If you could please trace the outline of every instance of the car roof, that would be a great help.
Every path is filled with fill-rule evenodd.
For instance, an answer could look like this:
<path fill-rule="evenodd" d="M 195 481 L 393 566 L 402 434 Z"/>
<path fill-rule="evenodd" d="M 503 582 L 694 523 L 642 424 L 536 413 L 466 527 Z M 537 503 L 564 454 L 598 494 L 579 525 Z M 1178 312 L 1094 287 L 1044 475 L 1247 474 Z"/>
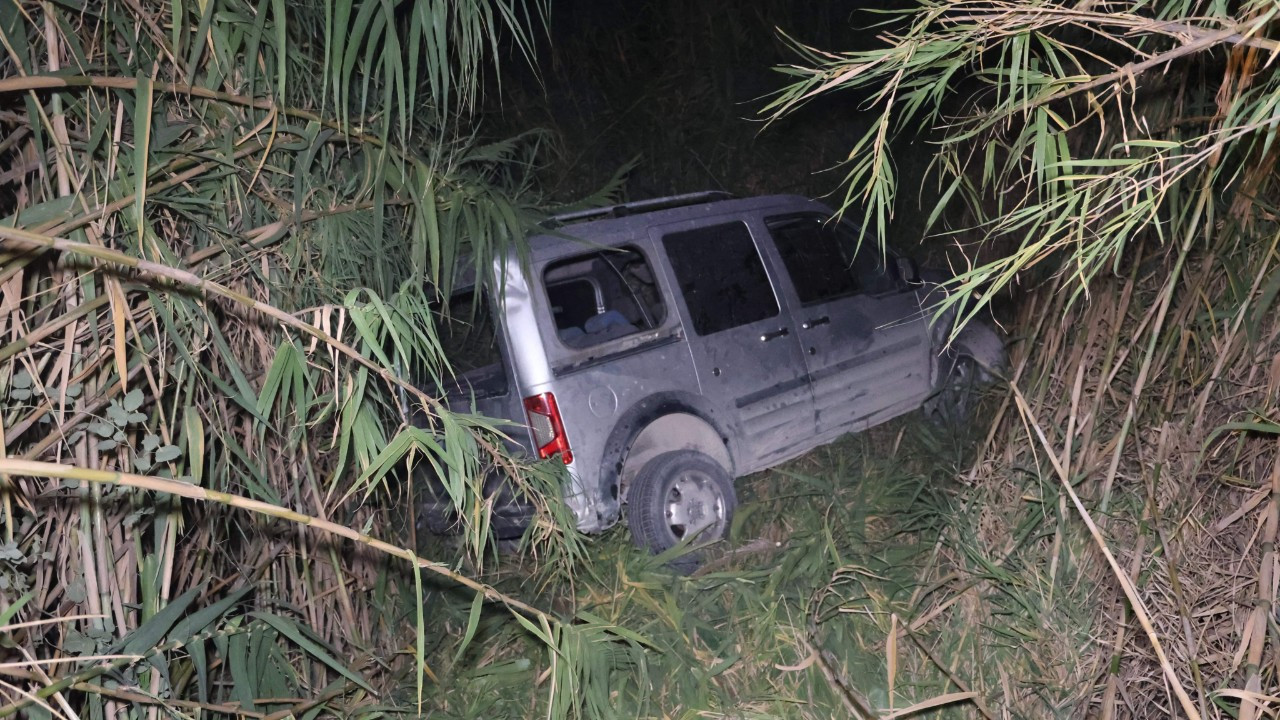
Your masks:
<path fill-rule="evenodd" d="M 559 217 L 562 221 L 567 218 L 572 222 L 555 228 L 556 218 L 551 221 L 552 227 L 529 236 L 529 246 L 534 260 L 552 259 L 584 251 L 594 244 L 615 244 L 629 238 L 633 239 L 645 236 L 649 227 L 692 221 L 704 218 L 766 211 L 795 212 L 807 211 L 831 214 L 831 210 L 821 203 L 799 195 L 775 195 L 735 198 L 721 194 L 706 193 L 657 199 Z M 577 217 L 588 213 L 604 217 L 573 222 Z M 703 196 L 709 199 L 684 204 L 679 201 Z"/>

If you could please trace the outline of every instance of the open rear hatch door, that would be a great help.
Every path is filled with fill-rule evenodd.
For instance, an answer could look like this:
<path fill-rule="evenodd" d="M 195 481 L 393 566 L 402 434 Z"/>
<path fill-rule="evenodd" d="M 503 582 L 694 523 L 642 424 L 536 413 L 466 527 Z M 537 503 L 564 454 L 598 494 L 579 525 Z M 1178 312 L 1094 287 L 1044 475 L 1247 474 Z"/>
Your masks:
<path fill-rule="evenodd" d="M 495 322 L 491 298 L 474 288 L 464 288 L 433 310 L 437 339 L 450 368 L 440 373 L 439 379 L 418 383 L 430 392 L 443 393 L 446 406 L 455 413 L 480 415 L 499 421 L 495 424 L 505 437 L 505 449 L 512 455 L 527 456 L 529 442 L 523 407 L 516 391 L 509 358 L 501 333 Z M 484 466 L 484 495 L 494 503 L 493 528 L 499 538 L 517 537 L 532 519 L 532 506 L 513 492 L 508 478 L 494 464 Z M 428 465 L 418 470 L 422 481 L 420 511 L 428 528 L 435 532 L 450 532 L 456 524 L 450 501 L 441 480 Z M 425 425 L 426 418 L 419 413 L 415 417 L 415 424 Z M 425 378 L 415 373 L 420 382 Z"/>

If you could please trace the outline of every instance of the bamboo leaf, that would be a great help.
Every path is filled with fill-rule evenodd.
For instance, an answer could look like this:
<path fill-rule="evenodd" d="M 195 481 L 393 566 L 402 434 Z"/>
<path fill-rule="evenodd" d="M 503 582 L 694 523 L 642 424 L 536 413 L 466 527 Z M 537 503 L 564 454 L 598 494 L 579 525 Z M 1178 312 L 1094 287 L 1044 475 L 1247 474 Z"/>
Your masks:
<path fill-rule="evenodd" d="M 207 631 L 234 606 L 255 589 L 251 584 L 228 593 L 223 599 L 192 613 L 175 624 L 168 634 L 171 640 L 187 640 Z"/>
<path fill-rule="evenodd" d="M 485 598 L 482 593 L 476 593 L 473 599 L 466 628 L 454 656 L 454 664 L 458 663 L 473 639 L 481 617 Z"/>
<path fill-rule="evenodd" d="M 149 77 L 140 72 L 136 75 L 135 106 L 133 116 L 135 135 L 132 167 L 134 175 L 134 193 L 135 199 L 134 210 L 137 226 L 137 247 L 142 248 L 146 228 L 145 209 L 147 196 L 153 108 L 153 85 Z"/>
<path fill-rule="evenodd" d="M 274 88 L 276 97 L 281 98 L 287 97 L 287 73 L 289 49 L 287 18 L 285 10 L 284 0 L 272 0 L 272 16 L 275 32 L 275 46 L 277 69 L 276 87 Z"/>
<path fill-rule="evenodd" d="M 183 419 L 183 425 L 187 448 L 188 461 L 187 466 L 193 482 L 197 486 L 204 485 L 205 458 L 205 430 L 203 421 L 199 414 L 194 407 L 188 406 L 184 408 Z"/>
<path fill-rule="evenodd" d="M 292 620 L 276 615 L 260 612 L 253 612 L 252 616 L 261 620 L 288 638 L 306 652 L 327 666 L 353 683 L 369 692 L 374 692 L 373 688 L 361 677 L 337 661 L 323 646 L 320 642 L 308 636 L 303 629 L 296 625 Z"/>
<path fill-rule="evenodd" d="M 1280 268 L 1275 268 L 1261 287 L 1259 292 L 1252 304 L 1252 310 L 1247 327 L 1248 334 L 1251 340 L 1256 343 L 1261 336 L 1263 322 L 1270 318 L 1270 311 L 1275 302 L 1277 295 L 1280 295 Z"/>
<path fill-rule="evenodd" d="M 0 628 L 4 628 L 8 623 L 34 596 L 34 592 L 28 591 L 11 604 L 11 605 L 0 612 Z"/>
<path fill-rule="evenodd" d="M 230 636 L 227 649 L 221 653 L 229 667 L 233 682 L 232 693 L 242 708 L 253 712 L 258 709 L 254 699 L 259 696 L 257 685 L 257 678 L 249 663 L 250 648 L 249 647 L 250 635 L 241 633 Z"/>
<path fill-rule="evenodd" d="M 160 643 L 164 636 L 171 630 L 193 602 L 203 590 L 203 586 L 196 586 L 176 597 L 136 629 L 114 644 L 108 654 L 142 655 Z"/>

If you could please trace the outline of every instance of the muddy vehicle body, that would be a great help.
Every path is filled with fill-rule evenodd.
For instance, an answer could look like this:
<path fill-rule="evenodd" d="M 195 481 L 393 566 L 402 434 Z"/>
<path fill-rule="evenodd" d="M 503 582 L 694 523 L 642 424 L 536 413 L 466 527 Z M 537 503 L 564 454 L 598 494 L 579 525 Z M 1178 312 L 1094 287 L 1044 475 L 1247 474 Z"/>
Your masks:
<path fill-rule="evenodd" d="M 460 336 L 473 347 L 449 399 L 454 408 L 510 420 L 522 426 L 512 436 L 528 455 L 562 460 L 571 478 L 563 496 L 583 532 L 598 532 L 615 524 L 625 514 L 637 543 L 659 552 L 684 540 L 713 541 L 727 532 L 735 503 L 732 479 L 776 465 L 850 432 L 867 428 L 937 400 L 947 378 L 1003 362 L 1002 341 L 985 325 L 974 323 L 945 351 L 946 323 L 931 324 L 923 306 L 928 288 L 911 260 L 867 246 L 855 255 L 860 233 L 851 224 L 833 221 L 831 208 L 795 195 L 735 199 L 711 192 L 628 204 L 556 218 L 550 230 L 530 239 L 528 258 L 507 258 L 489 269 L 502 297 L 477 297 L 466 287 L 453 300 L 479 307 Z M 500 504 L 499 528 L 519 529 L 528 511 L 515 501 Z"/>

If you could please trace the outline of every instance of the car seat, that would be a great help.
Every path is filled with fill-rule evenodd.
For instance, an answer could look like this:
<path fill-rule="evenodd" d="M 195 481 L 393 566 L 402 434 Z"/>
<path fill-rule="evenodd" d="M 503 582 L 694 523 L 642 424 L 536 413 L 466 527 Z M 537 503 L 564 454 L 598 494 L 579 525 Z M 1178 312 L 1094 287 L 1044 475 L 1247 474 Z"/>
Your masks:
<path fill-rule="evenodd" d="M 590 318 L 585 322 L 583 328 L 588 335 L 592 336 L 592 340 L 597 342 L 625 336 L 635 332 L 639 329 L 628 320 L 621 312 L 611 309 Z"/>

